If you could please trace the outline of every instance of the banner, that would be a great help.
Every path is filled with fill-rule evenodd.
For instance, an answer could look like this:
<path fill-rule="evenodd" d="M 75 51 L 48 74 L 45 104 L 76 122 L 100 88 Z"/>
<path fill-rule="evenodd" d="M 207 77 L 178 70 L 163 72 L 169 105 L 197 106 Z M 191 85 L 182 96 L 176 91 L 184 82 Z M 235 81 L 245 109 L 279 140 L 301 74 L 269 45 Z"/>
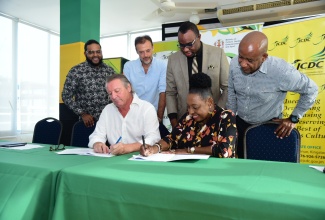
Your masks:
<path fill-rule="evenodd" d="M 207 44 L 218 47 L 222 48 L 225 52 L 228 58 L 228 63 L 234 57 L 238 54 L 238 46 L 243 37 L 248 33 L 254 31 L 262 31 L 263 24 L 255 24 L 254 25 L 244 26 L 239 26 L 226 28 L 222 28 L 206 31 L 201 31 L 201 41 Z"/>
<path fill-rule="evenodd" d="M 280 57 L 296 67 L 296 69 L 310 77 L 318 86 L 318 96 L 314 105 L 303 117 L 296 126 L 300 133 L 301 137 L 301 141 L 300 162 L 310 164 L 325 164 L 325 117 L 324 113 L 325 109 L 325 65 L 324 61 L 325 57 L 325 16 L 313 19 L 300 21 L 272 27 L 264 27 L 263 32 L 268 36 L 269 44 L 268 55 Z M 287 118 L 296 106 L 299 94 L 288 92 L 285 102 L 284 117 Z"/>

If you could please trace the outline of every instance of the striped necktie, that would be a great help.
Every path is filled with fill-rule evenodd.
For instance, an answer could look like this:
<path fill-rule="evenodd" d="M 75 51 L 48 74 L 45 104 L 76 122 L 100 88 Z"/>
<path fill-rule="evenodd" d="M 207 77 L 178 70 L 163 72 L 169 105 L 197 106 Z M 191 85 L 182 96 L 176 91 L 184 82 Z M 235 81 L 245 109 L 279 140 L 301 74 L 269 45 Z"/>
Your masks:
<path fill-rule="evenodd" d="M 192 66 L 192 74 L 194 74 L 198 73 L 198 68 L 197 57 L 195 56 L 193 57 Z"/>

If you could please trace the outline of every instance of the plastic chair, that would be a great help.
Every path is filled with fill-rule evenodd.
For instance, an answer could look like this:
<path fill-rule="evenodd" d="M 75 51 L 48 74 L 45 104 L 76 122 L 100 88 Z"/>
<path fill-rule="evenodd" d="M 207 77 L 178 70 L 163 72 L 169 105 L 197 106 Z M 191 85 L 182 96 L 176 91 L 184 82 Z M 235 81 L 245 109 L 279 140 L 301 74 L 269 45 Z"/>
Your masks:
<path fill-rule="evenodd" d="M 289 136 L 282 139 L 276 137 L 274 133 L 279 124 L 274 122 L 266 122 L 264 123 L 250 126 L 245 132 L 244 139 L 244 158 L 247 159 L 263 160 L 274 161 L 289 162 L 300 163 L 300 134 L 298 130 L 294 128 Z"/>
<path fill-rule="evenodd" d="M 49 117 L 38 121 L 35 125 L 33 135 L 32 143 L 36 143 L 47 144 L 57 145 L 59 144 L 62 132 L 62 123 L 58 120 L 55 118 Z"/>
<path fill-rule="evenodd" d="M 85 126 L 83 121 L 79 121 L 74 124 L 72 131 L 70 146 L 83 147 L 88 147 L 89 139 L 90 134 L 92 134 L 95 128 L 95 125 L 91 127 L 87 127 Z"/>

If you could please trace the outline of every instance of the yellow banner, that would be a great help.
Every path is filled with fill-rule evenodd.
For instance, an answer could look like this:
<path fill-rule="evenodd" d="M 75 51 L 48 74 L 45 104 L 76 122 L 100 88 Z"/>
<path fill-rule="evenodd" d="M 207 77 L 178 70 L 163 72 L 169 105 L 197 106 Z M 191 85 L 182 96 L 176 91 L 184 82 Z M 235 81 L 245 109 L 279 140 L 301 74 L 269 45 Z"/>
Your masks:
<path fill-rule="evenodd" d="M 269 42 L 269 55 L 280 57 L 295 66 L 297 70 L 305 74 L 317 83 L 319 89 L 318 96 L 314 105 L 304 116 L 296 126 L 301 135 L 301 149 L 300 162 L 308 164 L 325 164 L 325 117 L 324 113 L 325 109 L 325 65 L 324 61 L 325 57 L 325 17 L 310 19 L 272 27 L 264 27 L 263 32 L 268 36 Z M 296 106 L 299 95 L 294 93 L 288 92 L 285 102 L 284 118 L 288 117 Z"/>

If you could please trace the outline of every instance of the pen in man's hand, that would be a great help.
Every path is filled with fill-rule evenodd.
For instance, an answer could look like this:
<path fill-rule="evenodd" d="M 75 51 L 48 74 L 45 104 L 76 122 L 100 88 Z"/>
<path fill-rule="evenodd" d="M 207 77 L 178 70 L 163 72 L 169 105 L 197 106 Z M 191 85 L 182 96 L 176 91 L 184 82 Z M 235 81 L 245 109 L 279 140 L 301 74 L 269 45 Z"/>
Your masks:
<path fill-rule="evenodd" d="M 121 135 L 116 142 L 115 144 L 119 143 L 122 137 Z"/>
<path fill-rule="evenodd" d="M 142 135 L 142 139 L 144 148 L 146 149 L 145 140 L 144 135 Z"/>

